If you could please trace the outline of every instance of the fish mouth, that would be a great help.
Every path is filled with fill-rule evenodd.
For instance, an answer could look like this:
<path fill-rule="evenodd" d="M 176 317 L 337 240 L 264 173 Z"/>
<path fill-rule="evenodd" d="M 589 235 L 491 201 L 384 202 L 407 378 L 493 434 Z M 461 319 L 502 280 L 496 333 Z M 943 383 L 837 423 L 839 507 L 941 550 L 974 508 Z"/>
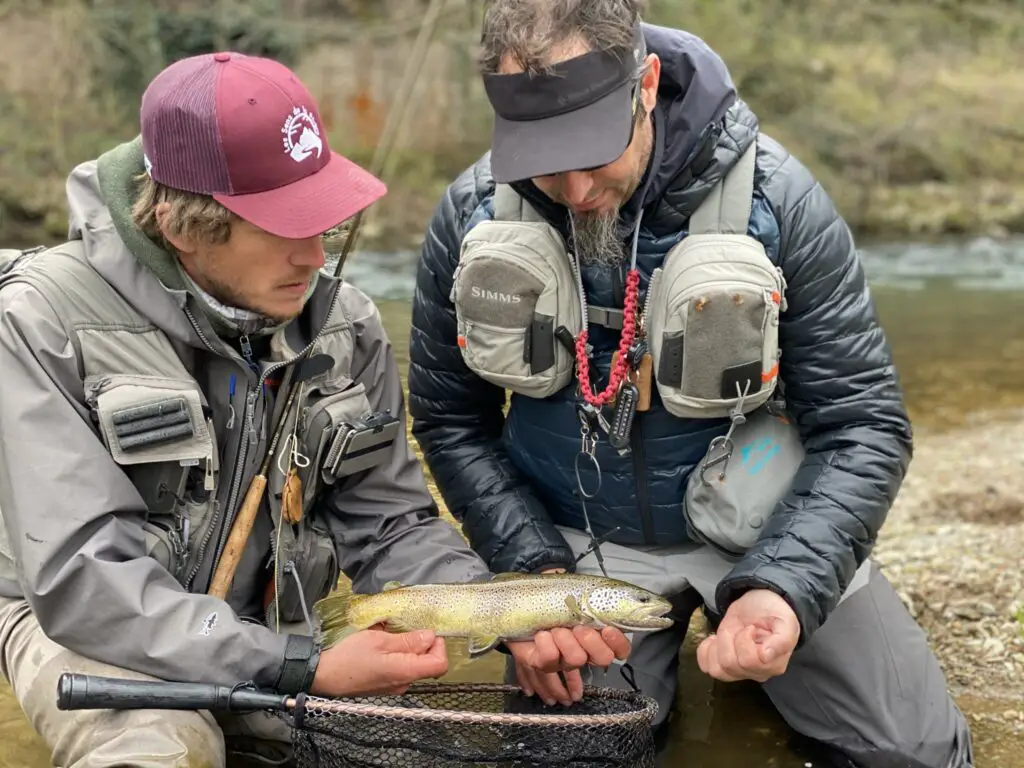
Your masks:
<path fill-rule="evenodd" d="M 615 623 L 620 630 L 627 631 L 642 631 L 664 629 L 671 627 L 675 622 L 672 618 L 665 616 L 652 616 L 642 618 L 634 622 L 628 622 Z"/>
<path fill-rule="evenodd" d="M 613 622 L 621 631 L 644 631 L 670 628 L 674 623 L 674 619 L 668 615 L 672 609 L 671 605 L 667 603 L 664 605 L 648 606 L 647 610 L 635 613 L 622 622 Z"/>

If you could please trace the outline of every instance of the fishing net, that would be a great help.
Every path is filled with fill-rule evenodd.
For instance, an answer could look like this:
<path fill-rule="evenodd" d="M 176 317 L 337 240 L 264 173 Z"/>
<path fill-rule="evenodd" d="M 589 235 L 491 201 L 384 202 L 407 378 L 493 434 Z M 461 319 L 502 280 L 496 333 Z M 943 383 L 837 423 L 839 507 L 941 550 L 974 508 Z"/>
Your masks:
<path fill-rule="evenodd" d="M 475 766 L 491 768 L 524 768 L 531 766 L 653 768 L 655 751 L 651 725 L 657 706 L 653 699 L 640 694 L 609 688 L 586 688 L 583 699 L 569 707 L 546 707 L 522 695 L 517 687 L 498 684 L 436 684 L 414 685 L 406 694 L 335 700 L 301 696 L 288 717 L 293 727 L 294 757 L 298 768 L 441 768 Z"/>

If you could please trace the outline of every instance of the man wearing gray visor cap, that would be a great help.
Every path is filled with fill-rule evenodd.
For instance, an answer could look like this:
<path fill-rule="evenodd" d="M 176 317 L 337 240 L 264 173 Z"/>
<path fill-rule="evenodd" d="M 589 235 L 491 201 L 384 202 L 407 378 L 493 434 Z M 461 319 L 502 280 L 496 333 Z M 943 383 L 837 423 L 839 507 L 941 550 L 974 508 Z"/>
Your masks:
<path fill-rule="evenodd" d="M 491 159 L 492 175 L 497 182 L 509 182 L 581 169 L 605 166 L 620 157 L 632 140 L 638 94 L 639 76 L 646 59 L 646 45 L 639 24 L 634 31 L 631 50 L 591 50 L 555 65 L 552 72 L 489 73 L 484 76 L 485 90 L 496 114 Z"/>
<path fill-rule="evenodd" d="M 576 698 L 583 683 L 637 688 L 658 700 L 657 735 L 671 740 L 679 652 L 692 610 L 701 605 L 714 630 L 696 650 L 699 669 L 717 681 L 757 680 L 819 766 L 967 768 L 973 764 L 971 736 L 928 641 L 869 555 L 910 464 L 913 434 L 885 334 L 879 324 L 850 230 L 810 171 L 759 127 L 758 118 L 737 92 L 724 61 L 692 33 L 642 23 L 636 0 L 493 0 L 487 6 L 481 42 L 482 82 L 495 115 L 491 150 L 450 183 L 426 232 L 413 307 L 409 384 L 413 429 L 440 490 L 474 547 L 494 571 L 607 573 L 670 597 L 676 607 L 671 628 L 632 634 L 627 666 L 602 669 L 612 654 L 591 637 L 588 648 L 564 636 L 506 649 L 513 658 L 546 656 L 548 663 L 508 673 L 545 703 Z M 620 638 L 606 631 L 599 641 L 616 645 Z"/>

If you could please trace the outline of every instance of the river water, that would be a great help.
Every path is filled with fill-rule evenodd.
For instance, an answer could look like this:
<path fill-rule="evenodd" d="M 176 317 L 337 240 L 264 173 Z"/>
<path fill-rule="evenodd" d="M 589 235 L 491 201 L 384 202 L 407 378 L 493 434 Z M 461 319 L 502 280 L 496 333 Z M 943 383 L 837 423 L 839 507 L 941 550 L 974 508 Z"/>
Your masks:
<path fill-rule="evenodd" d="M 876 246 L 862 249 L 862 255 L 880 317 L 892 346 L 916 429 L 937 430 L 966 423 L 979 412 L 1007 411 L 1024 407 L 1024 239 L 1003 241 L 979 239 L 962 242 Z M 686 768 L 710 768 L 771 766 L 801 768 L 808 760 L 787 747 L 789 732 L 754 684 L 715 685 L 696 668 L 692 649 L 684 649 L 677 709 L 678 725 L 671 749 L 671 765 Z M 409 329 L 409 301 L 415 281 L 416 253 L 359 253 L 352 256 L 345 270 L 346 277 L 377 299 L 405 376 Z M 0 768 L 40 768 L 49 765 L 48 756 L 3 686 L 0 697 Z M 1024 755 L 997 734 L 979 740 L 978 768 L 1024 768 Z M 454 646 L 451 679 L 482 681 L 500 680 L 500 658 L 487 658 L 469 663 Z"/>

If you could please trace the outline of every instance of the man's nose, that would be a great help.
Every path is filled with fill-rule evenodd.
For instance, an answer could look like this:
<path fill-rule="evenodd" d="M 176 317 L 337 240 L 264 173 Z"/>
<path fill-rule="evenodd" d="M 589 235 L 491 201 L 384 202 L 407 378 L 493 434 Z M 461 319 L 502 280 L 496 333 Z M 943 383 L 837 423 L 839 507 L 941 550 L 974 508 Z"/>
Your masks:
<path fill-rule="evenodd" d="M 568 205 L 575 207 L 585 204 L 592 197 L 593 181 L 591 174 L 583 171 L 570 171 L 562 174 L 561 185 L 561 193 L 564 200 Z"/>
<path fill-rule="evenodd" d="M 319 236 L 312 238 L 308 238 L 299 242 L 292 252 L 290 261 L 294 266 L 305 267 L 311 267 L 315 269 L 319 269 L 323 267 L 325 263 L 325 254 L 322 240 Z"/>

